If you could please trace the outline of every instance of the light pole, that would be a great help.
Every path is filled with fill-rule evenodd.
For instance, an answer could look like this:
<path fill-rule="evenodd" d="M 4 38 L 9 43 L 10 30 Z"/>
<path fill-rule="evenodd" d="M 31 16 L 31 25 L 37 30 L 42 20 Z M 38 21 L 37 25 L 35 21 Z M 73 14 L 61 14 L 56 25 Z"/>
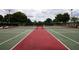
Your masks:
<path fill-rule="evenodd" d="M 72 13 L 73 9 L 70 10 L 71 12 L 70 20 L 72 20 Z"/>
<path fill-rule="evenodd" d="M 10 23 L 10 15 L 11 9 L 5 9 L 6 12 L 8 12 L 7 15 L 8 16 L 7 21 L 7 25 L 11 24 Z"/>
<path fill-rule="evenodd" d="M 10 12 L 11 10 L 10 9 L 8 10 L 9 14 L 8 18 L 8 22 L 10 25 Z"/>

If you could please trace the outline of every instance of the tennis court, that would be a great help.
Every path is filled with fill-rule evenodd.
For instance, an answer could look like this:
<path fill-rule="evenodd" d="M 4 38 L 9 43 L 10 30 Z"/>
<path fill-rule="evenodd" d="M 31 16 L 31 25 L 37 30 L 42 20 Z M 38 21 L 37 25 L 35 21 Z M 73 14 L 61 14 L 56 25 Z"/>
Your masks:
<path fill-rule="evenodd" d="M 45 27 L 49 32 L 53 34 L 60 40 L 62 41 L 60 42 L 62 42 L 68 47 L 72 50 L 79 50 L 79 29 L 75 28 L 70 28 L 62 26 L 47 26 L 49 27 Z"/>
<path fill-rule="evenodd" d="M 19 27 L 15 27 L 6 29 L 0 29 L 0 50 L 6 50 L 10 49 L 17 43 L 25 36 L 35 28 L 31 26 L 17 26 Z"/>
<path fill-rule="evenodd" d="M 53 37 L 55 36 L 55 39 L 59 39 L 66 47 L 68 47 L 69 49 L 71 49 L 71 50 L 79 50 L 79 29 L 76 29 L 76 28 L 68 28 L 68 27 L 64 27 L 64 26 L 46 26 L 44 27 L 44 30 L 43 30 L 39 28 L 37 30 L 35 30 L 35 32 L 33 33 L 34 35 L 31 36 L 31 35 L 29 35 L 30 37 L 29 41 L 30 43 L 28 43 L 28 41 L 26 40 L 27 43 L 24 43 L 27 44 L 27 43 L 29 44 L 31 44 L 31 42 L 35 44 L 36 43 L 36 44 L 40 42 L 40 44 L 38 44 L 38 46 L 37 45 L 33 45 L 32 47 L 38 47 L 40 49 L 40 47 L 42 47 L 43 45 L 40 46 L 40 44 L 48 44 L 47 47 L 50 43 L 53 44 L 54 43 L 52 39 L 51 41 L 45 37 L 48 37 L 49 38 L 51 36 L 52 37 L 51 35 L 48 36 L 48 33 L 47 36 L 45 36 L 46 34 L 44 34 L 45 33 L 47 32 L 45 30 L 47 30 L 48 32 L 53 35 Z M 36 27 L 33 27 L 33 26 L 18 26 L 18 27 L 8 28 L 8 29 L 0 29 L 0 50 L 8 50 L 11 49 L 16 46 L 15 46 L 17 43 L 20 42 L 21 40 L 25 38 L 29 38 L 27 36 L 29 33 L 33 32 L 33 31 Z M 50 41 L 50 43 L 48 44 L 48 43 L 45 43 L 45 42 L 49 42 Z M 52 49 L 53 49 L 53 46 L 51 45 Z M 46 49 L 43 47 L 43 48 L 41 48 L 42 49 L 44 48 L 44 49 Z M 43 38 L 46 38 L 46 39 L 43 39 Z M 31 41 L 31 39 L 34 41 Z M 46 39 L 49 41 L 46 41 Z M 34 33 L 36 33 L 35 35 Z M 42 34 L 40 35 L 40 33 Z M 43 33 L 44 35 L 42 35 Z M 51 43 L 52 41 L 53 43 Z M 33 39 L 36 38 L 36 39 Z M 42 31 L 44 31 L 42 32 Z M 42 38 L 40 39 L 40 38 Z M 39 31 L 38 30 L 39 30 Z M 42 41 L 43 40 L 43 41 Z M 24 41 L 25 42 L 25 41 Z M 43 42 L 44 42 L 44 43 Z M 25 45 L 24 45 L 25 46 Z M 39 46 L 40 46 L 40 47 Z M 34 48 L 35 49 L 35 48 Z M 48 49 L 49 49 L 49 48 Z"/>

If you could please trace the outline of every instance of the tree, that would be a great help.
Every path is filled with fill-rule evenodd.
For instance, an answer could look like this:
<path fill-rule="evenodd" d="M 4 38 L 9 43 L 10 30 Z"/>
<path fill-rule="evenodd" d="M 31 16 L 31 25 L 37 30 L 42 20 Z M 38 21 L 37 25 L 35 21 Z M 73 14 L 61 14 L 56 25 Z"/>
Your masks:
<path fill-rule="evenodd" d="M 15 22 L 20 25 L 21 25 L 27 22 L 27 17 L 24 13 L 20 12 L 17 12 L 13 14 L 12 17 Z"/>
<path fill-rule="evenodd" d="M 2 25 L 3 20 L 3 16 L 1 14 L 0 16 L 0 25 Z"/>
<path fill-rule="evenodd" d="M 63 23 L 67 23 L 70 19 L 70 17 L 68 13 L 63 13 L 65 14 L 58 14 L 55 18 L 54 22 Z"/>
<path fill-rule="evenodd" d="M 71 20 L 73 25 L 76 29 L 79 25 L 79 19 L 76 17 L 72 17 L 72 18 Z"/>
<path fill-rule="evenodd" d="M 63 16 L 62 14 L 58 14 L 55 18 L 55 20 L 53 21 L 58 22 L 62 22 Z"/>
<path fill-rule="evenodd" d="M 43 22 L 42 21 L 38 21 L 37 24 L 39 26 L 43 26 Z"/>
<path fill-rule="evenodd" d="M 44 21 L 45 25 L 52 25 L 52 19 L 48 18 Z"/>
<path fill-rule="evenodd" d="M 3 22 L 8 25 L 10 25 L 12 22 L 12 14 L 6 14 L 4 17 Z"/>
<path fill-rule="evenodd" d="M 32 25 L 32 21 L 29 19 L 27 19 L 26 24 L 27 25 Z"/>
<path fill-rule="evenodd" d="M 70 17 L 68 13 L 64 13 L 62 17 L 63 17 L 62 20 L 63 23 L 67 23 L 70 19 Z"/>
<path fill-rule="evenodd" d="M 37 21 L 35 20 L 33 23 L 33 25 L 37 25 Z"/>
<path fill-rule="evenodd" d="M 72 17 L 71 21 L 74 23 L 78 22 L 79 19 L 76 17 Z"/>

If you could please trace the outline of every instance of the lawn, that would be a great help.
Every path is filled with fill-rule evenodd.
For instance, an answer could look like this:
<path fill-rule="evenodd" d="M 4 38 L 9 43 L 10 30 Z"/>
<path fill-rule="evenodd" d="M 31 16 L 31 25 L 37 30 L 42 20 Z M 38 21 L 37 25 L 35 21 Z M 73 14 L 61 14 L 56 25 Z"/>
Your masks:
<path fill-rule="evenodd" d="M 72 50 L 79 50 L 79 29 L 73 28 L 64 27 L 60 26 L 50 26 L 46 27 L 47 30 L 53 34 L 60 40 L 68 47 Z"/>

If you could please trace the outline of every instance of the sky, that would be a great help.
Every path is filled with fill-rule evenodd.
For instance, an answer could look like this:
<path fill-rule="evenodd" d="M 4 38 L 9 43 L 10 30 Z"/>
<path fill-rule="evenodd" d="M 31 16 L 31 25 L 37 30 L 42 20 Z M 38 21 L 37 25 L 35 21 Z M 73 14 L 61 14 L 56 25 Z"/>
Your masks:
<path fill-rule="evenodd" d="M 67 12 L 67 13 L 71 14 L 71 13 L 70 9 L 5 9 L 0 9 L 0 15 L 4 15 L 3 16 L 9 13 L 9 11 L 7 10 L 11 10 L 10 11 L 11 14 L 16 12 L 19 11 L 20 11 L 27 15 L 27 17 L 31 19 L 32 21 L 36 21 L 34 20 L 39 21 L 43 21 L 47 19 L 47 18 L 51 18 L 53 20 L 54 19 L 56 15 L 61 13 L 62 14 Z M 72 14 L 72 16 L 79 16 L 79 10 L 77 9 L 73 9 Z"/>

